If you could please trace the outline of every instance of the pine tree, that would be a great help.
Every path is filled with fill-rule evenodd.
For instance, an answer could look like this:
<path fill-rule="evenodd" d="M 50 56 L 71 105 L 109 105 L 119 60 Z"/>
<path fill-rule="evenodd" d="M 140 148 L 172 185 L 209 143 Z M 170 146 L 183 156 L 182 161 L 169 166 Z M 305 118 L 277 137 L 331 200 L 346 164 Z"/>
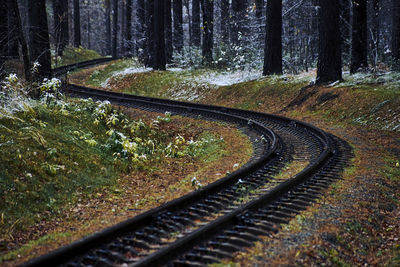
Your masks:
<path fill-rule="evenodd" d="M 166 53 L 166 57 L 167 63 L 171 63 L 172 61 L 173 52 L 172 35 L 172 9 L 171 0 L 165 0 L 165 37 Z"/>
<path fill-rule="evenodd" d="M 112 41 L 111 26 L 111 0 L 105 0 L 105 22 L 106 38 L 105 42 L 106 46 L 106 54 L 109 55 L 111 54 L 111 45 Z"/>
<path fill-rule="evenodd" d="M 136 39 L 137 45 L 136 47 L 139 60 L 144 63 L 146 60 L 146 8 L 145 1 L 143 0 L 137 0 L 137 6 L 136 10 L 137 24 Z"/>
<path fill-rule="evenodd" d="M 352 55 L 351 60 L 350 73 L 354 73 L 360 70 L 360 69 L 364 69 L 368 67 L 367 58 L 367 0 L 353 0 L 353 18 L 352 41 Z"/>
<path fill-rule="evenodd" d="M 0 78 L 2 78 L 4 74 L 4 64 L 7 58 L 8 52 L 8 45 L 7 41 L 8 31 L 8 19 L 7 21 L 8 13 L 7 1 L 1 1 L 0 4 Z"/>
<path fill-rule="evenodd" d="M 133 51 L 132 32 L 132 14 L 133 0 L 127 0 L 126 2 L 125 19 L 126 17 L 125 26 L 125 33 L 126 51 L 126 55 L 128 56 L 132 55 Z"/>
<path fill-rule="evenodd" d="M 182 0 L 173 0 L 173 17 L 174 27 L 173 38 L 174 50 L 178 52 L 178 53 L 182 51 L 183 45 L 183 16 L 182 11 L 183 7 L 182 4 Z"/>
<path fill-rule="evenodd" d="M 74 46 L 77 47 L 81 46 L 81 37 L 80 20 L 80 5 L 79 0 L 74 0 Z M 31 2 L 30 0 L 29 2 Z"/>
<path fill-rule="evenodd" d="M 69 39 L 69 33 L 68 10 L 68 1 L 62 0 L 53 0 L 54 22 L 54 30 L 55 34 L 56 44 L 57 55 L 61 56 L 63 54 L 64 48 L 68 45 Z"/>
<path fill-rule="evenodd" d="M 202 50 L 203 64 L 205 65 L 209 65 L 212 63 L 213 59 L 213 39 L 214 21 L 213 16 L 214 18 L 214 0 L 201 0 L 203 17 L 203 41 Z"/>
<path fill-rule="evenodd" d="M 229 44 L 230 38 L 230 24 L 231 20 L 230 15 L 230 1 L 228 0 L 221 0 L 220 4 L 221 12 L 221 17 L 220 21 L 221 25 L 221 34 L 222 40 L 225 44 Z"/>
<path fill-rule="evenodd" d="M 263 75 L 280 74 L 282 73 L 282 0 L 268 0 L 267 4 L 266 15 L 266 27 L 267 31 L 265 40 L 264 61 Z"/>
<path fill-rule="evenodd" d="M 340 19 L 340 5 L 338 1 L 319 1 L 320 5 L 319 12 L 319 52 L 316 83 L 319 84 L 341 80 L 342 76 L 341 45 L 340 27 L 339 23 Z"/>
<path fill-rule="evenodd" d="M 231 29 L 230 34 L 231 38 L 231 42 L 236 45 L 239 45 L 239 40 L 241 35 L 245 35 L 245 31 L 244 27 L 246 18 L 245 17 L 246 14 L 247 0 L 232 0 L 232 12 Z"/>
<path fill-rule="evenodd" d="M 165 27 L 164 23 L 165 21 L 164 17 L 165 13 L 164 9 L 165 5 L 164 0 L 154 0 L 154 23 L 153 34 L 154 38 L 153 59 L 154 57 L 153 64 L 153 69 L 158 70 L 166 70 L 166 65 L 165 44 Z"/>
<path fill-rule="evenodd" d="M 113 23 L 112 42 L 112 57 L 116 58 L 117 57 L 118 33 L 118 0 L 113 0 Z"/>
<path fill-rule="evenodd" d="M 35 80 L 40 80 L 45 77 L 51 76 L 52 72 L 51 65 L 51 58 L 49 36 L 47 17 L 46 10 L 46 0 L 37 0 L 28 2 L 29 12 L 30 36 L 30 54 L 32 62 L 36 62 L 39 63 L 35 76 Z"/>
<path fill-rule="evenodd" d="M 193 0 L 192 3 L 192 37 L 191 35 L 192 45 L 193 45 L 197 47 L 200 47 L 201 43 L 201 37 L 200 18 L 200 0 Z"/>
<path fill-rule="evenodd" d="M 393 60 L 392 66 L 393 70 L 398 71 L 400 71 L 400 1 L 396 0 L 392 0 L 393 19 L 392 24 L 393 22 L 392 35 L 392 62 Z"/>

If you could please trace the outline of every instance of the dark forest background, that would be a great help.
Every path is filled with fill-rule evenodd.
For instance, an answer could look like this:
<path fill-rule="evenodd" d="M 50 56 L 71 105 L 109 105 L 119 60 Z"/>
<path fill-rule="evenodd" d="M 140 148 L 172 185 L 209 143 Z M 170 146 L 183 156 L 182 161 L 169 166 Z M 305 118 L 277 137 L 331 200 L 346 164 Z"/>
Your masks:
<path fill-rule="evenodd" d="M 318 67 L 318 81 L 323 82 L 340 80 L 343 67 L 353 73 L 360 71 L 383 71 L 391 69 L 398 70 L 400 54 L 400 1 L 396 0 L 267 0 L 65 0 L 2 0 L 0 12 L 0 48 L 1 64 L 10 59 L 19 59 L 25 63 L 25 70 L 30 69 L 34 62 L 39 62 L 39 78 L 51 74 L 51 59 L 56 62 L 67 46 L 82 47 L 94 50 L 104 56 L 109 55 L 116 57 L 137 57 L 144 65 L 159 69 L 165 69 L 166 64 L 197 67 L 208 66 L 233 69 L 254 68 L 263 68 L 264 74 L 297 73 Z M 25 71 L 26 76 L 31 75 Z"/>

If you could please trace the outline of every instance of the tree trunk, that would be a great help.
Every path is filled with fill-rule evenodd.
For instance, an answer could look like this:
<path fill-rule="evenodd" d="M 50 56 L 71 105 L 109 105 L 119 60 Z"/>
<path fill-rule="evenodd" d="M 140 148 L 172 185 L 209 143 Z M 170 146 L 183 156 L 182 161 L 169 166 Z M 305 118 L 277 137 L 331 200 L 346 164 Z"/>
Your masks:
<path fill-rule="evenodd" d="M 282 0 L 268 0 L 267 4 L 266 15 L 266 27 L 267 31 L 265 41 L 264 62 L 263 75 L 280 74 L 282 73 Z"/>
<path fill-rule="evenodd" d="M 380 37 L 380 1 L 378 0 L 373 0 L 372 7 L 373 14 L 372 15 L 372 27 L 370 37 L 371 43 L 370 45 L 372 53 L 372 55 L 373 63 L 375 70 L 378 62 L 379 53 Z"/>
<path fill-rule="evenodd" d="M 230 36 L 230 20 L 231 22 L 230 13 L 230 5 L 229 0 L 221 0 L 221 35 L 222 39 L 225 44 L 229 44 Z"/>
<path fill-rule="evenodd" d="M 154 1 L 156 0 L 149 0 L 147 1 L 146 2 L 146 52 L 145 65 L 148 66 L 152 67 L 154 64 L 154 34 L 154 29 Z"/>
<path fill-rule="evenodd" d="M 192 3 L 192 37 L 191 35 L 192 44 L 193 46 L 200 47 L 201 43 L 201 37 L 200 18 L 200 0 L 193 0 Z"/>
<path fill-rule="evenodd" d="M 87 0 L 87 48 L 90 49 L 91 49 L 91 12 L 90 14 L 91 7 L 90 9 L 91 4 L 90 0 Z"/>
<path fill-rule="evenodd" d="M 106 51 L 107 55 L 110 55 L 111 53 L 111 45 L 112 41 L 111 28 L 111 0 L 105 0 L 105 20 L 106 26 L 105 24 L 106 30 Z"/>
<path fill-rule="evenodd" d="M 350 64 L 351 56 L 351 31 L 352 33 L 351 12 L 352 0 L 340 0 L 340 24 L 342 43 L 342 56 L 345 64 Z"/>
<path fill-rule="evenodd" d="M 153 30 L 154 42 L 154 47 L 153 52 L 154 50 L 153 70 L 166 70 L 166 66 L 165 43 L 165 28 L 164 24 L 165 20 L 164 15 L 164 9 L 165 5 L 164 0 L 154 0 L 154 26 Z"/>
<path fill-rule="evenodd" d="M 340 9 L 338 1 L 320 1 L 319 18 L 319 52 L 316 83 L 319 84 L 341 80 L 342 76 L 341 46 L 340 23 Z"/>
<path fill-rule="evenodd" d="M 368 67 L 367 56 L 367 0 L 353 0 L 353 19 L 352 42 L 352 56 L 351 60 L 350 73 L 355 73 L 361 69 L 365 69 Z"/>
<path fill-rule="evenodd" d="M 40 63 L 35 74 L 35 80 L 39 81 L 45 77 L 49 77 L 52 73 L 51 64 L 51 55 L 50 50 L 49 35 L 45 0 L 36 0 L 34 1 L 29 1 L 29 12 L 30 34 L 30 53 L 32 62 Z"/>
<path fill-rule="evenodd" d="M 8 56 L 11 58 L 17 59 L 19 56 L 18 35 L 16 24 L 17 24 L 16 18 L 14 12 L 13 13 L 11 9 L 8 13 Z M 15 0 L 8 0 L 8 6 L 12 8 L 13 3 L 11 3 Z"/>
<path fill-rule="evenodd" d="M 118 35 L 118 0 L 113 0 L 113 24 L 112 43 L 112 57 L 116 58 L 117 56 Z"/>
<path fill-rule="evenodd" d="M 172 11 L 171 0 L 165 0 L 165 31 L 166 53 L 166 57 L 167 63 L 171 63 L 172 62 L 173 52 L 172 33 Z"/>
<path fill-rule="evenodd" d="M 133 53 L 132 31 L 132 14 L 133 0 L 127 0 L 126 5 L 126 20 L 125 31 L 126 51 L 126 56 L 131 56 Z"/>
<path fill-rule="evenodd" d="M 256 16 L 257 18 L 261 18 L 263 13 L 265 3 L 264 0 L 255 0 L 256 8 Z"/>
<path fill-rule="evenodd" d="M 136 15 L 138 19 L 138 25 L 136 33 L 137 46 L 136 46 L 139 59 L 141 62 L 145 63 L 146 59 L 146 8 L 145 1 L 143 0 L 138 0 L 137 2 Z"/>
<path fill-rule="evenodd" d="M 63 52 L 69 41 L 69 32 L 68 9 L 68 1 L 62 0 L 53 0 L 54 22 L 54 30 L 56 42 L 56 51 L 57 55 L 62 56 Z"/>
<path fill-rule="evenodd" d="M 231 31 L 231 41 L 234 45 L 238 45 L 240 44 L 239 40 L 241 36 L 245 35 L 244 25 L 246 20 L 245 16 L 246 12 L 246 7 L 247 1 L 245 0 L 232 0 L 232 10 Z"/>
<path fill-rule="evenodd" d="M 74 46 L 77 47 L 81 46 L 81 37 L 80 20 L 80 7 L 79 0 L 74 0 Z M 30 0 L 29 2 L 31 2 Z"/>
<path fill-rule="evenodd" d="M 15 24 L 17 35 L 18 41 L 21 47 L 23 61 L 24 65 L 24 70 L 25 78 L 26 82 L 31 80 L 31 65 L 29 56 L 28 47 L 24 35 L 23 31 L 21 18 L 17 0 L 12 0 L 8 2 L 10 3 L 10 4 L 8 8 L 9 10 L 13 15 L 15 19 Z"/>
<path fill-rule="evenodd" d="M 392 0 L 393 9 L 393 15 L 392 42 L 392 69 L 396 71 L 400 71 L 400 1 L 396 0 Z"/>
<path fill-rule="evenodd" d="M 174 46 L 174 50 L 178 52 L 179 54 L 182 50 L 183 46 L 183 25 L 182 4 L 182 0 L 173 0 L 173 13 L 174 21 L 173 19 L 174 24 L 173 41 Z"/>
<path fill-rule="evenodd" d="M 8 19 L 7 21 L 8 13 L 8 9 L 7 4 L 5 1 L 1 1 L 0 4 L 0 78 L 3 78 L 4 74 L 4 64 L 7 58 L 8 54 L 8 42 L 7 44 L 8 38 L 7 39 L 8 34 Z"/>
<path fill-rule="evenodd" d="M 213 60 L 213 31 L 214 19 L 213 21 L 214 13 L 214 0 L 201 0 L 203 17 L 203 44 L 202 49 L 203 65 L 211 65 L 211 64 Z"/>

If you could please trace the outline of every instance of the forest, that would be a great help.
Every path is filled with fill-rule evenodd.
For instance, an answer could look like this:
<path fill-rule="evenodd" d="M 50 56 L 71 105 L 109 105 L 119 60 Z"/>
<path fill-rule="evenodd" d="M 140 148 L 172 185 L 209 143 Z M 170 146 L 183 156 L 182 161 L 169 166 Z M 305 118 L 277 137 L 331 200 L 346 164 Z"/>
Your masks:
<path fill-rule="evenodd" d="M 400 0 L 0 0 L 0 266 L 7 266 L 193 266 L 400 266 L 400 260 Z"/>

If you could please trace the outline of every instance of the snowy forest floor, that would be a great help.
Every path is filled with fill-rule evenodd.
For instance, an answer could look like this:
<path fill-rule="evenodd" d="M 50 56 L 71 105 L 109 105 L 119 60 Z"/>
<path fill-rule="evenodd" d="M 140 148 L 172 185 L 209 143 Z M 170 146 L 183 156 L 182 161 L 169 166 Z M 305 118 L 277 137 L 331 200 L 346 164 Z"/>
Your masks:
<path fill-rule="evenodd" d="M 400 262 L 400 171 L 400 73 L 382 73 L 350 75 L 345 74 L 343 82 L 318 87 L 314 86 L 306 87 L 316 75 L 312 72 L 296 75 L 286 75 L 263 78 L 256 72 L 220 72 L 216 70 L 194 70 L 170 69 L 166 72 L 155 72 L 136 66 L 132 60 L 122 60 L 74 74 L 70 79 L 74 82 L 111 90 L 144 95 L 235 107 L 283 115 L 311 123 L 349 142 L 353 147 L 355 156 L 352 166 L 347 169 L 343 178 L 332 186 L 318 202 L 300 214 L 272 238 L 265 238 L 243 253 L 238 253 L 234 259 L 216 266 L 254 265 L 263 266 L 280 265 L 347 266 L 378 265 L 399 266 Z"/>

